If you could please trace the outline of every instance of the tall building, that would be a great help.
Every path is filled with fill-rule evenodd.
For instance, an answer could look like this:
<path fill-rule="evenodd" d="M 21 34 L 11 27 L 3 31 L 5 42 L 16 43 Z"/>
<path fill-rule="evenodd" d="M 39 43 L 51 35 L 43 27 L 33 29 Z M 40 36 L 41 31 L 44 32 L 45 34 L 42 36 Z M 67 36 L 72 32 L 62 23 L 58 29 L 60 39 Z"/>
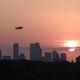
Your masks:
<path fill-rule="evenodd" d="M 66 61 L 66 57 L 67 59 L 66 54 L 67 53 L 61 53 L 60 56 L 60 60 L 62 61 Z"/>
<path fill-rule="evenodd" d="M 33 60 L 40 61 L 42 56 L 42 49 L 40 47 L 39 43 L 33 43 L 35 44 L 31 44 L 30 47 L 30 60 Z"/>
<path fill-rule="evenodd" d="M 76 62 L 79 62 L 80 64 L 80 56 L 76 57 Z"/>
<path fill-rule="evenodd" d="M 17 60 L 18 58 L 19 60 L 19 45 L 20 44 L 17 43 L 13 44 L 13 59 Z"/>
<path fill-rule="evenodd" d="M 2 51 L 0 49 L 0 61 L 2 58 Z"/>
<path fill-rule="evenodd" d="M 44 58 L 45 62 L 51 62 L 51 52 L 45 52 L 45 58 L 44 56 L 45 60 Z"/>
<path fill-rule="evenodd" d="M 19 59 L 26 59 L 26 57 L 22 52 L 19 57 Z"/>
<path fill-rule="evenodd" d="M 41 59 L 42 62 L 45 62 L 45 56 L 42 56 Z"/>
<path fill-rule="evenodd" d="M 52 57 L 53 61 L 56 61 L 54 62 L 59 61 L 59 54 L 55 49 L 52 54 Z"/>

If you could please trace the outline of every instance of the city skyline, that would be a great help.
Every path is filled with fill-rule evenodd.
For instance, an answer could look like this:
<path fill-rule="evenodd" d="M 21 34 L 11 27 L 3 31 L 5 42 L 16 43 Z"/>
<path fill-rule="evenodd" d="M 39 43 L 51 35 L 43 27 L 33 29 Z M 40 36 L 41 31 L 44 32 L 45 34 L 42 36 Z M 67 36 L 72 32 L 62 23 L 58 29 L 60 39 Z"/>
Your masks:
<path fill-rule="evenodd" d="M 34 42 L 36 43 L 31 43 L 30 45 L 29 52 L 30 50 L 29 56 L 30 54 L 30 59 L 29 60 L 33 61 L 37 61 L 50 62 L 56 62 L 57 61 L 58 62 L 63 61 L 67 61 L 67 57 L 66 53 L 61 53 L 60 55 L 57 51 L 57 50 L 54 49 L 52 52 L 45 52 L 43 57 L 43 54 L 42 49 L 39 42 Z M 26 56 L 25 55 L 25 54 L 20 52 L 20 48 L 18 43 L 14 43 L 13 45 L 13 49 L 12 53 L 13 51 L 12 56 L 8 55 L 3 56 L 2 51 L 1 49 L 0 52 L 0 60 L 18 60 L 22 59 L 20 60 L 24 59 L 27 60 Z"/>
<path fill-rule="evenodd" d="M 68 61 L 72 62 L 72 61 L 76 62 L 76 58 L 78 62 L 78 57 L 80 60 L 79 56 L 80 58 L 80 55 L 79 55 L 73 58 L 75 59 L 72 58 L 70 61 L 68 58 L 68 54 L 69 55 L 73 53 L 73 55 L 75 54 L 73 52 L 69 54 L 69 53 L 66 52 L 70 49 L 66 47 L 67 48 L 63 48 L 65 47 L 61 48 L 61 51 L 60 48 L 51 48 L 51 50 L 49 49 L 48 51 L 48 48 L 44 49 L 42 48 L 39 42 L 34 42 L 36 43 L 31 43 L 29 48 L 26 47 L 26 48 L 25 52 L 20 50 L 21 48 L 20 49 L 20 44 L 18 43 L 13 43 L 12 47 L 13 46 L 12 48 L 11 46 L 12 50 L 11 48 L 12 52 L 13 53 L 8 53 L 8 55 L 6 55 L 3 53 L 4 51 L 0 49 L 0 60 L 5 59 L 9 59 L 7 60 L 14 59 L 14 60 L 25 59 L 35 61 L 42 61 L 47 62 L 62 61 Z M 27 48 L 29 51 L 30 52 L 27 52 Z M 80 48 L 77 49 L 80 50 Z M 28 53 L 29 56 L 27 56 Z M 72 55 L 70 56 L 72 57 Z"/>

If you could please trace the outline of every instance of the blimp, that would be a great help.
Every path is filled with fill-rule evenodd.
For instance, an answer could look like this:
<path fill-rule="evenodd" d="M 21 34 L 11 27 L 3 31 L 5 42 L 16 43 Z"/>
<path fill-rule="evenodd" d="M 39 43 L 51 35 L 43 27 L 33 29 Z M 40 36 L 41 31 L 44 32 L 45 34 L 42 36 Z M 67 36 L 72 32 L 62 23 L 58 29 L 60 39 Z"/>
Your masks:
<path fill-rule="evenodd" d="M 16 30 L 20 30 L 24 28 L 23 26 L 19 26 L 15 27 Z"/>

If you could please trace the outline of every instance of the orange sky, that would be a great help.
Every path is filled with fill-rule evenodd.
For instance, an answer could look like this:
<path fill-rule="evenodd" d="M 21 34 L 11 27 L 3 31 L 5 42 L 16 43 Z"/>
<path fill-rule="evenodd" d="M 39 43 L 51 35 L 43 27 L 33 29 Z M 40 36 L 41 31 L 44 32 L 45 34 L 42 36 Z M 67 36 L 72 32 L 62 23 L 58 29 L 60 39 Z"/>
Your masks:
<path fill-rule="evenodd" d="M 60 42 L 58 41 L 75 40 L 80 40 L 80 8 L 80 1 L 78 0 L 0 0 L 0 42 L 1 46 L 8 46 L 9 43 L 10 45 L 14 42 L 20 42 L 21 44 L 26 46 L 26 45 L 30 46 L 29 45 L 31 42 L 40 41 L 41 45 L 44 46 L 51 47 L 55 46 L 55 41 Z M 16 31 L 15 32 L 14 27 L 17 26 L 19 25 L 23 25 L 24 27 L 25 28 L 21 31 Z"/>

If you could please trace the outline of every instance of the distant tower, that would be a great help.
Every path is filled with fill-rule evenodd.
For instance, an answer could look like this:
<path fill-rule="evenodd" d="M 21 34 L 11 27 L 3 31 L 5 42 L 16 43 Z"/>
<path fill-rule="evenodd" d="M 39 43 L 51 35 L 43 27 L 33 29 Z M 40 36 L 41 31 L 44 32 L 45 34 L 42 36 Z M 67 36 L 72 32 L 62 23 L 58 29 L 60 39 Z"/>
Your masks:
<path fill-rule="evenodd" d="M 33 43 L 35 44 L 31 44 L 30 47 L 30 60 L 35 60 L 33 61 L 37 60 L 35 61 L 40 61 L 42 56 L 42 49 L 40 47 L 39 43 Z"/>
<path fill-rule="evenodd" d="M 62 61 L 66 61 L 66 53 L 61 53 L 60 56 L 60 60 Z"/>
<path fill-rule="evenodd" d="M 45 62 L 51 62 L 51 52 L 45 52 L 45 56 L 44 59 L 45 57 Z"/>
<path fill-rule="evenodd" d="M 55 49 L 52 54 L 53 58 L 53 61 L 57 61 L 58 63 L 59 59 L 59 54 Z"/>
<path fill-rule="evenodd" d="M 80 63 L 80 56 L 79 56 L 77 57 L 76 58 L 76 62 Z"/>
<path fill-rule="evenodd" d="M 26 59 L 26 57 L 22 52 L 19 57 L 19 59 Z"/>
<path fill-rule="evenodd" d="M 13 59 L 17 60 L 18 58 L 19 60 L 19 45 L 20 44 L 17 43 L 13 44 Z"/>
<path fill-rule="evenodd" d="M 2 60 L 2 51 L 0 49 L 0 60 Z"/>

